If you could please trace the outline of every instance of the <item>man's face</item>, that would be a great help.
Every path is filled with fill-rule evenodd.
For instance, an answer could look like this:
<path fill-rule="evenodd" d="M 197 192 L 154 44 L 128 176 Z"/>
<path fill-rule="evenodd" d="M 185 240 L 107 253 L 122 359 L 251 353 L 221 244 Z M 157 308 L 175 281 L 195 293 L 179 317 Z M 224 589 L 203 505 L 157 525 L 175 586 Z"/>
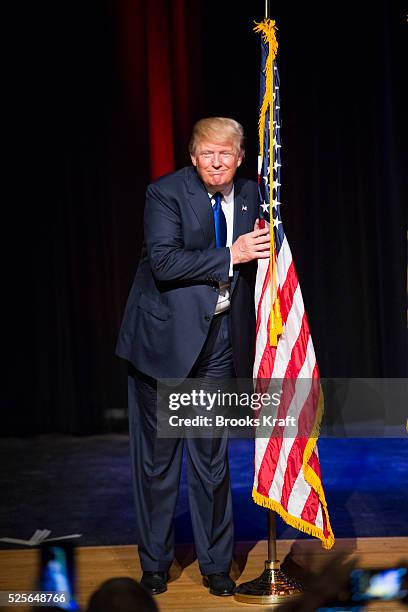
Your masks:
<path fill-rule="evenodd" d="M 238 152 L 235 144 L 231 142 L 217 143 L 202 141 L 197 146 L 195 152 L 191 156 L 192 162 L 195 167 L 208 192 L 212 193 L 229 189 L 232 183 L 235 174 L 243 159 L 243 151 Z"/>

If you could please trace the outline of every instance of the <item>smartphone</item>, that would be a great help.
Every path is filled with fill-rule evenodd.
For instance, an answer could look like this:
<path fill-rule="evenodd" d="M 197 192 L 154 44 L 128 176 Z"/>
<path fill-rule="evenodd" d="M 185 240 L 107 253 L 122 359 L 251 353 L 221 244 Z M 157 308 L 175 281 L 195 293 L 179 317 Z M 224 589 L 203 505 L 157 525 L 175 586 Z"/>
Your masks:
<path fill-rule="evenodd" d="M 40 554 L 40 564 L 38 582 L 38 590 L 42 591 L 59 593 L 53 598 L 52 607 L 55 609 L 70 610 L 81 610 L 75 600 L 75 548 L 72 541 L 57 541 L 43 543 L 39 546 Z"/>
<path fill-rule="evenodd" d="M 390 601 L 393 600 L 400 600 L 408 602 L 408 567 L 405 565 L 401 567 L 373 569 L 369 570 L 363 569 L 356 569 L 352 571 L 349 582 L 351 600 L 354 602 L 366 602 L 374 600 Z"/>
<path fill-rule="evenodd" d="M 367 604 L 371 601 L 387 601 L 398 600 L 402 603 L 408 605 L 408 564 L 402 562 L 399 566 L 392 568 L 362 569 L 358 568 L 352 571 L 346 583 L 340 590 L 338 596 L 326 602 L 325 606 L 318 608 L 317 612 L 359 612 L 365 609 Z"/>

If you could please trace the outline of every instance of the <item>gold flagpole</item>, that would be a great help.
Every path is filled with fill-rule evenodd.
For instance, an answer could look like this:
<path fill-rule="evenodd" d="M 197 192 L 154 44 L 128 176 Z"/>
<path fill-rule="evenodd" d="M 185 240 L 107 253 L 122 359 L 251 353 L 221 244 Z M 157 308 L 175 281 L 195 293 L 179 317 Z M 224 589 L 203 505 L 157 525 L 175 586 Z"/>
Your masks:
<path fill-rule="evenodd" d="M 277 557 L 276 522 L 276 515 L 273 510 L 267 509 L 268 538 L 268 558 L 265 562 L 264 572 L 254 580 L 242 583 L 236 587 L 234 596 L 237 601 L 244 603 L 261 605 L 265 604 L 269 605 L 279 605 L 290 597 L 298 596 L 302 591 L 302 587 L 297 583 L 288 577 L 280 568 L 280 562 Z M 269 19 L 270 11 L 269 0 L 265 0 L 265 22 Z M 272 106 L 269 110 L 270 114 L 270 125 L 273 126 L 273 97 L 272 100 Z M 271 242 L 274 238 L 274 233 L 271 210 L 271 229 L 272 235 Z M 271 317 L 273 309 L 273 299 L 271 299 Z M 272 69 L 272 89 L 273 87 L 273 71 Z M 271 291 L 273 291 L 272 282 L 271 283 Z M 273 263 L 271 259 L 271 270 Z"/>

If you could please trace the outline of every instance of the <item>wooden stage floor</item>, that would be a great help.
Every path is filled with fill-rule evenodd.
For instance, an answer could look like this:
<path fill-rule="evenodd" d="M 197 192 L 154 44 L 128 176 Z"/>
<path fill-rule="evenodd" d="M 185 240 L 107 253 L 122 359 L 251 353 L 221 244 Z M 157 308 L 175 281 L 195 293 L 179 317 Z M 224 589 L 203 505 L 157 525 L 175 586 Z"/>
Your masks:
<path fill-rule="evenodd" d="M 317 540 L 279 540 L 278 545 L 278 554 L 282 562 L 286 558 L 287 567 L 291 569 L 292 575 L 301 575 L 303 571 L 317 572 L 337 553 L 346 553 L 348 558 L 358 557 L 358 567 L 382 567 L 395 565 L 403 559 L 408 557 L 408 538 L 360 538 L 338 540 L 332 551 L 324 551 Z M 229 611 L 247 608 L 254 611 L 268 609 L 268 606 L 247 605 L 238 603 L 232 598 L 222 598 L 211 596 L 202 585 L 199 570 L 191 547 L 178 548 L 177 557 L 178 561 L 173 564 L 170 574 L 171 578 L 167 592 L 156 598 L 162 612 L 208 611 L 221 610 Z M 139 579 L 141 575 L 136 546 L 83 547 L 77 548 L 77 586 L 79 603 L 84 610 L 90 594 L 105 580 L 112 577 L 127 576 Z M 25 591 L 35 588 L 36 550 L 13 550 L 0 550 L 0 590 Z M 242 542 L 236 544 L 232 575 L 238 583 L 255 578 L 262 571 L 267 550 L 266 541 L 256 542 Z M 407 610 L 396 603 L 385 604 L 381 602 L 369 605 L 368 610 L 380 612 L 391 610 Z M 27 608 L 19 607 L 12 607 L 3 609 L 26 612 Z"/>

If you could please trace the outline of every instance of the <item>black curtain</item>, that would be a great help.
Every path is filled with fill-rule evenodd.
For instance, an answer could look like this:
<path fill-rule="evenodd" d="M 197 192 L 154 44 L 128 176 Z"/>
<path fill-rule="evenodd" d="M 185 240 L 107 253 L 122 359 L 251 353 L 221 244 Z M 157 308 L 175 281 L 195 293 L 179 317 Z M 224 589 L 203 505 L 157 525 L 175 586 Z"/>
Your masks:
<path fill-rule="evenodd" d="M 145 61 L 142 42 L 136 64 L 141 81 L 137 109 L 129 98 L 122 56 L 123 17 L 118 14 L 119 3 L 106 0 L 93 3 L 66 2 L 30 5 L 10 20 L 13 43 L 11 55 L 13 112 L 13 195 L 5 208 L 2 241 L 5 367 L 2 391 L 2 433 L 15 435 L 52 432 L 91 433 L 113 429 L 112 409 L 126 407 L 126 366 L 113 355 L 119 323 L 140 252 L 144 192 L 149 179 L 148 110 L 145 93 Z M 408 32 L 404 3 L 381 0 L 336 4 L 274 1 L 271 6 L 279 27 L 283 161 L 283 219 L 300 280 L 322 376 L 406 376 L 406 158 L 407 126 L 406 43 Z M 247 157 L 243 174 L 256 178 L 259 40 L 252 30 L 254 20 L 263 18 L 263 1 L 241 7 L 233 1 L 198 3 L 194 22 L 200 24 L 201 38 L 191 36 L 191 56 L 195 58 L 194 98 L 198 105 L 190 120 L 210 115 L 234 116 L 247 130 Z M 180 164 L 188 161 L 185 141 L 178 139 L 176 157 Z"/>

